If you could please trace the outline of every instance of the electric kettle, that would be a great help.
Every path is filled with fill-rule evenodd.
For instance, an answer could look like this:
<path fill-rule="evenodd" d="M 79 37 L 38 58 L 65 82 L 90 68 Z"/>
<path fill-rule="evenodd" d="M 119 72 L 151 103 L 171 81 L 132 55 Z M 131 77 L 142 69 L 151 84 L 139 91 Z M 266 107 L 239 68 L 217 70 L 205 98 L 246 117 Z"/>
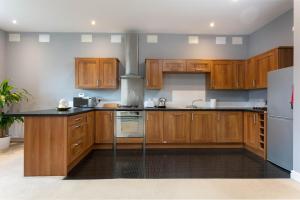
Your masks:
<path fill-rule="evenodd" d="M 166 98 L 159 98 L 158 106 L 156 107 L 161 108 L 166 108 L 166 104 L 167 100 Z"/>

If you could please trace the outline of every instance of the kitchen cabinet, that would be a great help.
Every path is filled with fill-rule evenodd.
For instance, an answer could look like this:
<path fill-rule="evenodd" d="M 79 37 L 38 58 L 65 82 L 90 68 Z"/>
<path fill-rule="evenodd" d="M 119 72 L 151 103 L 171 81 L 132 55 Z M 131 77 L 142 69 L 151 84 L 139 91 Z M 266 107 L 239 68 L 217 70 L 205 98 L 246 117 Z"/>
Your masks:
<path fill-rule="evenodd" d="M 118 87 L 118 83 L 119 77 L 118 79 L 119 73 L 119 66 L 118 62 L 120 62 L 116 59 L 106 58 L 101 58 L 100 61 L 100 75 L 99 84 L 100 88 L 113 89 L 119 88 Z"/>
<path fill-rule="evenodd" d="M 147 111 L 146 114 L 145 128 L 146 136 L 146 143 L 149 144 L 159 144 L 163 143 L 163 123 L 164 125 L 163 116 L 163 112 L 161 111 Z"/>
<path fill-rule="evenodd" d="M 257 112 L 244 112 L 244 142 L 246 149 L 247 149 L 260 156 L 264 158 L 266 158 L 266 146 L 267 140 L 266 136 L 267 130 L 267 123 L 266 121 L 267 117 L 267 113 Z"/>
<path fill-rule="evenodd" d="M 210 89 L 237 89 L 238 87 L 239 78 L 238 69 L 238 65 L 234 62 L 231 60 L 220 60 L 218 61 L 213 61 L 211 71 L 209 82 L 208 82 Z"/>
<path fill-rule="evenodd" d="M 221 112 L 218 112 L 217 117 L 217 143 L 242 143 L 243 141 L 243 112 L 240 112 L 225 111 Z"/>
<path fill-rule="evenodd" d="M 268 72 L 282 68 L 286 67 L 293 66 L 293 47 L 279 47 L 277 48 L 276 48 L 266 52 L 253 57 L 247 60 L 247 65 L 245 71 L 245 88 L 248 89 L 260 89 L 267 88 L 267 76 Z"/>
<path fill-rule="evenodd" d="M 86 142 L 87 148 L 91 147 L 94 143 L 95 137 L 95 113 L 94 111 L 92 112 L 87 113 L 87 131 Z"/>
<path fill-rule="evenodd" d="M 111 144 L 113 143 L 114 127 L 114 112 L 112 111 L 96 111 L 95 114 L 95 130 L 95 143 L 107 143 Z"/>
<path fill-rule="evenodd" d="M 75 58 L 75 84 L 76 88 L 87 89 L 114 89 L 118 88 L 119 65 L 118 59 L 112 58 Z"/>
<path fill-rule="evenodd" d="M 258 148 L 259 144 L 258 142 L 259 133 L 258 118 L 258 114 L 255 112 L 245 112 L 244 115 L 244 144 L 248 146 L 255 149 Z"/>
<path fill-rule="evenodd" d="M 190 132 L 191 114 L 190 112 L 180 111 L 168 111 L 163 113 L 163 122 L 164 120 L 163 129 L 163 143 L 171 143 L 175 144 L 190 143 Z"/>
<path fill-rule="evenodd" d="M 217 123 L 217 112 L 211 111 L 194 111 L 196 112 L 192 112 L 191 123 L 191 143 L 216 143 L 217 127 L 216 129 Z"/>
<path fill-rule="evenodd" d="M 211 69 L 212 61 L 208 60 L 192 59 L 186 61 L 186 70 L 187 72 L 196 73 L 207 73 L 211 71 Z"/>
<path fill-rule="evenodd" d="M 169 60 L 163 60 L 163 72 L 186 72 L 186 61 L 184 60 L 175 59 L 171 59 Z"/>
<path fill-rule="evenodd" d="M 163 80 L 162 65 L 162 61 L 157 59 L 147 59 L 146 62 L 146 89 L 161 89 L 163 86 Z"/>
<path fill-rule="evenodd" d="M 236 88 L 233 89 L 244 89 L 245 87 L 245 73 L 246 61 L 234 61 L 233 63 L 235 70 L 236 68 L 237 77 L 236 84 Z"/>
<path fill-rule="evenodd" d="M 99 63 L 100 60 L 97 58 L 76 58 L 75 77 L 76 84 L 76 88 L 85 88 L 92 89 L 97 88 L 99 87 L 98 83 L 100 78 L 99 77 L 100 74 Z"/>

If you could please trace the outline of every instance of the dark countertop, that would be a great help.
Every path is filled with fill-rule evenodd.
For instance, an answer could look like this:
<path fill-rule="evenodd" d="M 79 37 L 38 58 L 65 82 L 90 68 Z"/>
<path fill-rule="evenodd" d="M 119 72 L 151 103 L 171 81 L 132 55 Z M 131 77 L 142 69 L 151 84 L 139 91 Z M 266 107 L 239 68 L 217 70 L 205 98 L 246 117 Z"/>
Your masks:
<path fill-rule="evenodd" d="M 71 108 L 70 110 L 66 111 L 58 111 L 55 109 L 40 110 L 34 111 L 23 112 L 9 113 L 5 114 L 8 116 L 25 116 L 23 117 L 30 116 L 70 116 L 79 114 L 91 111 L 99 110 L 100 111 L 141 111 L 145 110 L 146 111 L 241 111 L 260 112 L 264 112 L 264 110 L 260 110 L 254 109 L 251 107 L 221 107 L 211 108 L 207 107 L 193 108 L 174 108 L 170 107 L 166 108 L 105 108 L 98 107 L 94 108 Z"/>

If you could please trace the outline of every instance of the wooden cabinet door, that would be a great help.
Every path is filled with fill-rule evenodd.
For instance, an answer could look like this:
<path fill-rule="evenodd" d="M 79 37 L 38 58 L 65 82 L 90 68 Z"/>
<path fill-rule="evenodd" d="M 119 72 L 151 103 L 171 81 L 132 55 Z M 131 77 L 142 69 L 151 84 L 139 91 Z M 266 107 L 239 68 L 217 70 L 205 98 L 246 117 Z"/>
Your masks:
<path fill-rule="evenodd" d="M 191 143 L 215 143 L 216 141 L 216 134 L 217 128 L 216 130 L 217 118 L 216 120 L 217 115 L 216 112 L 212 111 L 199 111 L 195 112 L 192 112 L 191 131 Z"/>
<path fill-rule="evenodd" d="M 248 89 L 254 89 L 256 86 L 256 73 L 258 73 L 256 69 L 257 69 L 256 66 L 256 60 L 255 58 L 251 58 L 246 61 L 245 74 L 245 88 Z"/>
<path fill-rule="evenodd" d="M 95 137 L 95 114 L 94 112 L 91 112 L 87 113 L 87 133 L 86 138 L 87 148 L 91 147 L 94 143 Z"/>
<path fill-rule="evenodd" d="M 96 117 L 95 124 L 96 128 L 95 139 L 95 143 L 113 143 L 114 125 L 114 112 L 112 111 L 96 111 Z"/>
<path fill-rule="evenodd" d="M 99 59 L 97 58 L 76 58 L 75 63 L 75 80 L 76 88 L 87 88 L 91 89 L 94 88 L 98 88 L 99 84 Z"/>
<path fill-rule="evenodd" d="M 171 143 L 175 144 L 186 143 L 190 143 L 190 127 L 191 113 L 189 112 L 183 111 L 179 112 L 175 111 L 168 111 L 170 112 L 165 112 L 163 113 L 164 125 L 164 130 L 163 137 L 164 143 Z"/>
<path fill-rule="evenodd" d="M 187 72 L 196 73 L 202 73 L 209 72 L 211 71 L 211 67 L 212 61 L 208 60 L 201 60 L 197 59 L 193 59 L 191 60 L 187 60 L 186 63 Z"/>
<path fill-rule="evenodd" d="M 242 143 L 243 141 L 243 113 L 241 112 L 235 112 L 226 111 L 222 112 L 218 112 L 218 122 L 217 141 L 219 143 Z"/>
<path fill-rule="evenodd" d="M 260 56 L 256 57 L 257 73 L 256 74 L 256 88 L 267 88 L 267 73 L 275 69 L 275 57 L 273 51 L 271 51 Z"/>
<path fill-rule="evenodd" d="M 237 70 L 232 61 L 213 61 L 212 67 L 211 78 L 211 88 L 214 89 L 234 89 L 237 87 L 238 75 Z"/>
<path fill-rule="evenodd" d="M 259 133 L 258 118 L 257 113 L 253 112 L 245 112 L 244 115 L 244 143 L 248 146 L 254 149 L 258 148 L 259 142 L 258 144 L 259 137 Z"/>
<path fill-rule="evenodd" d="M 149 144 L 158 144 L 163 143 L 163 112 L 157 111 L 147 111 L 146 114 L 145 130 L 146 132 L 146 143 Z"/>
<path fill-rule="evenodd" d="M 162 65 L 162 61 L 160 60 L 146 60 L 146 88 L 149 89 L 161 89 L 163 86 L 163 80 Z"/>
<path fill-rule="evenodd" d="M 163 72 L 186 72 L 186 61 L 184 60 L 173 59 L 171 60 L 164 60 L 163 63 Z"/>
<path fill-rule="evenodd" d="M 100 88 L 114 89 L 118 87 L 118 79 L 119 73 L 118 60 L 111 58 L 101 58 L 100 61 Z"/>
<path fill-rule="evenodd" d="M 234 67 L 236 71 L 237 75 L 236 85 L 236 89 L 244 89 L 245 87 L 245 68 L 246 66 L 245 61 L 234 61 Z"/>

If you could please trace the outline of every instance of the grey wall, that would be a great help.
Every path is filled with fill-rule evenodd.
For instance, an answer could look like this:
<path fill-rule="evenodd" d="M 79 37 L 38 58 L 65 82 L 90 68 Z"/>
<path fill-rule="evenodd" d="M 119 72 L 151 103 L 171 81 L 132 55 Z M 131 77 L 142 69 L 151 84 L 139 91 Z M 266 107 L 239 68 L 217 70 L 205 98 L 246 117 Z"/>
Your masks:
<path fill-rule="evenodd" d="M 300 101 L 299 102 L 300 96 L 300 68 L 299 70 L 300 64 L 300 36 L 299 38 L 300 32 L 300 1 L 298 0 L 294 0 L 294 9 L 295 7 L 294 16 L 295 25 L 294 38 L 294 45 L 295 49 L 294 54 L 295 69 L 294 74 L 295 99 L 294 116 L 294 123 L 293 135 L 294 133 L 293 140 L 293 149 L 294 147 L 293 154 L 293 168 L 296 172 L 300 173 L 300 103 L 299 105 Z"/>
<path fill-rule="evenodd" d="M 110 34 L 93 34 L 93 43 L 80 43 L 80 34 L 74 33 L 51 33 L 51 39 L 50 43 L 38 43 L 38 33 L 21 33 L 21 42 L 10 42 L 6 41 L 7 49 L 7 66 L 6 71 L 8 76 L 16 86 L 26 88 L 33 96 L 30 102 L 23 106 L 22 110 L 33 109 L 41 109 L 55 106 L 60 98 L 66 98 L 70 100 L 80 92 L 84 92 L 89 95 L 103 97 L 108 100 L 120 100 L 120 90 L 83 90 L 85 91 L 74 89 L 74 57 L 118 57 L 123 65 L 124 61 L 123 44 L 110 44 Z M 247 37 L 245 37 L 245 45 L 215 45 L 215 36 L 200 36 L 200 44 L 196 45 L 189 45 L 187 39 L 187 35 L 163 34 L 158 35 L 159 44 L 150 44 L 146 43 L 146 35 L 142 34 L 140 38 L 140 63 L 141 73 L 144 74 L 144 58 L 215 58 L 244 59 L 247 55 Z M 212 92 L 209 97 L 222 98 L 225 93 L 225 101 L 234 100 L 248 100 L 248 92 L 229 92 L 220 93 Z M 178 75 L 178 81 L 181 81 L 185 87 L 189 87 L 191 82 L 196 82 L 200 78 L 200 83 L 204 81 L 204 76 L 191 76 L 187 78 Z M 160 95 L 156 92 L 146 92 L 146 96 L 155 96 Z M 165 87 L 170 88 L 167 76 L 165 82 Z M 124 66 L 121 66 L 121 75 L 124 71 Z M 231 43 L 230 36 L 227 43 Z M 165 91 L 159 91 L 167 93 L 171 90 Z"/>
<path fill-rule="evenodd" d="M 0 83 L 5 77 L 5 55 L 6 51 L 5 46 L 6 46 L 5 39 L 5 32 L 0 30 Z"/>
<path fill-rule="evenodd" d="M 293 22 L 293 10 L 291 10 L 280 16 L 265 26 L 253 33 L 249 35 L 249 49 L 248 56 L 250 57 L 261 53 L 270 49 L 274 48 L 278 46 L 293 46 L 293 33 L 292 28 L 294 23 Z"/>
<path fill-rule="evenodd" d="M 262 53 L 270 49 L 280 46 L 293 46 L 293 33 L 292 29 L 293 25 L 293 10 L 290 10 L 282 15 L 275 19 L 271 22 L 253 33 L 249 35 L 248 57 L 254 56 L 258 54 Z M 249 93 L 249 99 L 267 99 L 267 90 L 251 90 Z"/>

